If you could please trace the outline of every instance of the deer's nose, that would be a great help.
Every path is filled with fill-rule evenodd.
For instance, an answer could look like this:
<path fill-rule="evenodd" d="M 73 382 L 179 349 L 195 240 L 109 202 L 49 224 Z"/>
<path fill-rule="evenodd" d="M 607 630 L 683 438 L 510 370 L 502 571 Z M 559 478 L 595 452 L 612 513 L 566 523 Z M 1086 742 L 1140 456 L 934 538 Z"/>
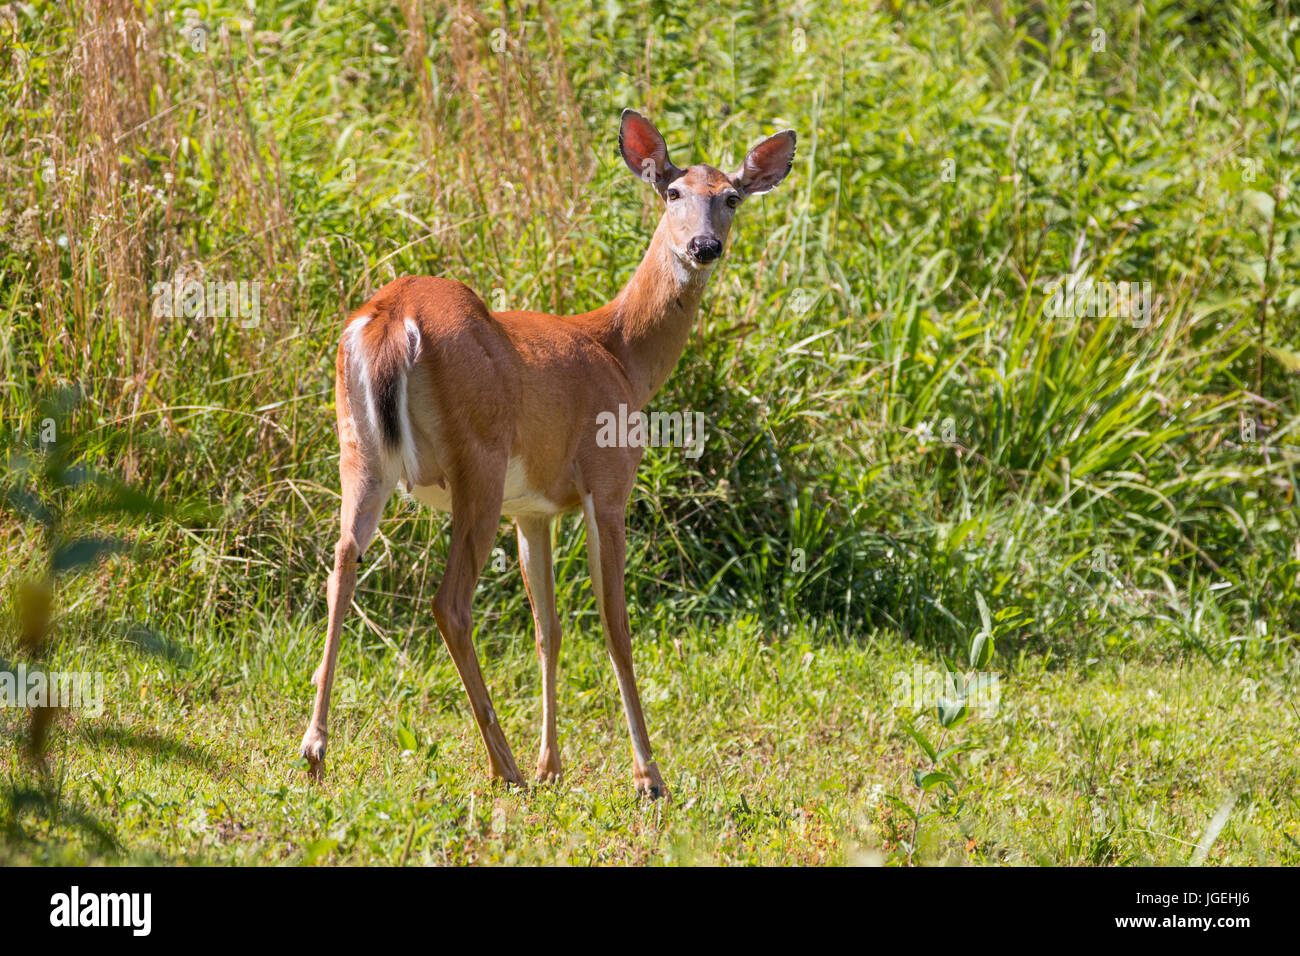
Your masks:
<path fill-rule="evenodd" d="M 694 259 L 703 263 L 714 261 L 722 255 L 722 243 L 716 237 L 698 236 L 691 239 L 688 243 L 687 250 Z"/>

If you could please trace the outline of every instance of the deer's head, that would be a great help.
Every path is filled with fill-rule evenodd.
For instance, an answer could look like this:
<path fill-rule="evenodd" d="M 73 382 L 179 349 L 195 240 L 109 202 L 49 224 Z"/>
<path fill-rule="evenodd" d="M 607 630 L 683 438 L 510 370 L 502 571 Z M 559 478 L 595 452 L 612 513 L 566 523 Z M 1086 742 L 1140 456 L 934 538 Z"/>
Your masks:
<path fill-rule="evenodd" d="M 748 197 L 768 192 L 783 180 L 791 168 L 797 140 L 792 129 L 768 137 L 749 151 L 739 169 L 730 175 L 704 163 L 679 169 L 669 159 L 664 138 L 650 121 L 630 108 L 623 112 L 619 138 L 619 149 L 630 170 L 654 187 L 665 202 L 660 228 L 666 230 L 673 257 L 686 270 L 707 269 L 721 257 L 736 209 Z"/>

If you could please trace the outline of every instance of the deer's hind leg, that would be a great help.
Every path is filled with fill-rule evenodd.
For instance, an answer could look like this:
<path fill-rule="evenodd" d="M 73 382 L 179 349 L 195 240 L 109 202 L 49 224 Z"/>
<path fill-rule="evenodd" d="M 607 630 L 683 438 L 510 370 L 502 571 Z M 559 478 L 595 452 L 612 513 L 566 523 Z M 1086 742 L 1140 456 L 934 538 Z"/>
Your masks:
<path fill-rule="evenodd" d="M 451 482 L 452 508 L 451 540 L 444 577 L 434 598 L 435 619 L 467 693 L 473 714 L 488 752 L 490 772 L 493 777 L 522 789 L 526 786 L 498 720 L 482 675 L 472 639 L 471 605 L 476 583 L 490 553 L 500 520 L 506 465 L 506 454 L 485 455 L 471 468 L 458 469 Z"/>
<path fill-rule="evenodd" d="M 311 682 L 317 687 L 313 712 L 301 744 L 300 755 L 308 761 L 309 774 L 314 781 L 322 778 L 327 741 L 327 719 L 332 687 L 334 681 L 342 626 L 354 592 L 358 560 L 372 539 L 385 506 L 395 487 L 396 479 L 384 477 L 378 468 L 368 466 L 356 443 L 344 442 L 340 465 L 342 492 L 340 536 L 335 548 L 334 567 L 327 586 L 329 621 L 323 656 Z"/>

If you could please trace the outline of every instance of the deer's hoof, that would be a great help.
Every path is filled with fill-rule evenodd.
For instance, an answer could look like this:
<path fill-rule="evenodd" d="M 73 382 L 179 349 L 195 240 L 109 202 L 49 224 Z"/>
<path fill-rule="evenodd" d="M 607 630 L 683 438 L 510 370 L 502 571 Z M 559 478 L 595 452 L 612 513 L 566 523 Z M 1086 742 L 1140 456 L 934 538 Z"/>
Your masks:
<path fill-rule="evenodd" d="M 493 781 L 502 785 L 508 790 L 517 790 L 521 792 L 527 792 L 529 788 L 522 775 L 515 771 L 513 775 L 498 773 L 493 774 Z"/>
<path fill-rule="evenodd" d="M 662 799 L 666 802 L 670 802 L 671 798 L 668 788 L 664 783 L 656 764 L 652 763 L 644 768 L 638 768 L 634 773 L 634 779 L 638 795 L 653 800 Z"/>
<path fill-rule="evenodd" d="M 314 782 L 319 782 L 323 777 L 327 738 L 326 731 L 310 727 L 304 736 L 300 749 L 300 756 L 307 761 L 309 778 Z"/>
<path fill-rule="evenodd" d="M 536 767 L 535 775 L 537 783 L 552 783 L 559 782 L 562 777 L 561 763 L 558 750 L 548 749 L 543 749 L 539 755 Z"/>
<path fill-rule="evenodd" d="M 528 787 L 522 775 L 512 761 L 510 765 L 504 768 L 493 764 L 490 768 L 490 775 L 494 783 L 501 783 L 509 789 L 517 789 L 521 791 L 527 791 Z"/>

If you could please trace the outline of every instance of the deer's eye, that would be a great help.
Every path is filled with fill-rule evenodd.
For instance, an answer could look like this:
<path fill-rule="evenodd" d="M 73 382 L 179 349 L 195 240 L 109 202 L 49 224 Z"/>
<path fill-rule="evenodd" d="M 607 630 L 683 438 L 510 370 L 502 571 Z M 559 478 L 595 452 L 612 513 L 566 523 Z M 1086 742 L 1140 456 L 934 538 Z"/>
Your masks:
<path fill-rule="evenodd" d="M 677 188 L 674 187 L 667 190 L 666 195 L 668 201 L 674 201 L 680 198 L 681 194 Z"/>
<path fill-rule="evenodd" d="M 739 195 L 735 193 L 732 193 L 727 195 L 725 202 L 728 207 L 734 209 L 739 205 L 740 199 Z"/>

